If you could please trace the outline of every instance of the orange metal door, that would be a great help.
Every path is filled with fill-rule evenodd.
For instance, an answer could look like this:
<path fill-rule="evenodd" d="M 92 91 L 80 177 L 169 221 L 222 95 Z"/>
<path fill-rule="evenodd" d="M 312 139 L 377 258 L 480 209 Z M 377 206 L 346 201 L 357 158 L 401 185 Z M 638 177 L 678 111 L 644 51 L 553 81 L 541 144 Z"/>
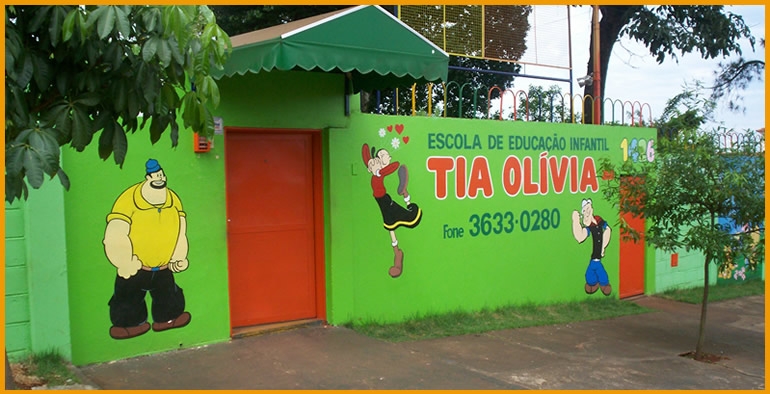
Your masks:
<path fill-rule="evenodd" d="M 642 294 L 644 293 L 644 264 L 645 250 L 643 238 L 636 242 L 630 240 L 624 241 L 621 235 L 620 246 L 619 277 L 620 275 L 619 297 L 624 298 Z M 644 232 L 644 220 L 637 217 L 633 217 L 629 214 L 625 214 L 624 217 L 631 227 L 640 232 Z"/>
<path fill-rule="evenodd" d="M 231 324 L 233 328 L 316 317 L 316 272 L 315 267 L 313 153 L 312 134 L 273 133 L 241 132 L 226 132 L 226 176 Z"/>
<path fill-rule="evenodd" d="M 623 217 L 629 225 L 641 235 L 640 239 L 635 242 L 631 240 L 624 241 L 622 232 L 620 236 L 619 280 L 619 298 L 625 298 L 637 295 L 644 294 L 645 248 L 644 236 L 645 222 L 643 218 L 635 217 L 629 213 L 625 213 Z M 642 181 L 640 178 L 627 181 L 636 182 Z M 621 198 L 630 198 L 625 195 Z M 626 194 L 622 189 L 621 193 Z"/>

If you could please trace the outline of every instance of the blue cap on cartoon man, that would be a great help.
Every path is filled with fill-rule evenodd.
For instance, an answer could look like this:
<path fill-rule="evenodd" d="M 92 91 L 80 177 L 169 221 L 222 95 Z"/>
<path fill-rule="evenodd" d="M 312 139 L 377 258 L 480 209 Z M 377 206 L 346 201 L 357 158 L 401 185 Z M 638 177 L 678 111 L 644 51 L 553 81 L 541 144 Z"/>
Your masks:
<path fill-rule="evenodd" d="M 154 159 L 149 159 L 146 163 L 146 174 L 151 174 L 161 170 L 162 169 L 158 161 Z"/>

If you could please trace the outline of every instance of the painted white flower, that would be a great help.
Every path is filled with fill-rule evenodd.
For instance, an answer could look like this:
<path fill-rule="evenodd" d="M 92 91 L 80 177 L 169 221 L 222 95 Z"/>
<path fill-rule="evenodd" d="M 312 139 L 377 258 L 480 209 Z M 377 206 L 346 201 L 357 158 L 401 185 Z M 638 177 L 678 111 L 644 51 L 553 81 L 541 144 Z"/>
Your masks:
<path fill-rule="evenodd" d="M 391 144 L 394 149 L 398 149 L 400 145 L 400 140 L 397 138 L 393 138 L 391 142 Z"/>
<path fill-rule="evenodd" d="M 385 137 L 387 132 L 386 131 L 384 128 L 380 128 L 378 132 L 380 137 Z"/>
<path fill-rule="evenodd" d="M 741 280 L 745 280 L 746 278 L 746 273 L 745 275 L 746 268 L 745 266 L 740 269 L 735 271 L 734 274 L 734 279 L 737 280 L 739 279 L 737 278 L 741 278 Z"/>

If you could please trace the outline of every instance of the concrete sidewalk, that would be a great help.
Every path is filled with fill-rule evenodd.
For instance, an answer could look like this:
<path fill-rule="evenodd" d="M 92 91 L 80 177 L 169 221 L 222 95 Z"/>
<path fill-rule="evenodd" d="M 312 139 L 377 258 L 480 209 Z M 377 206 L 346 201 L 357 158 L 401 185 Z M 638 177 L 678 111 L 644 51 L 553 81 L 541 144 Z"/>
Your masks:
<path fill-rule="evenodd" d="M 494 331 L 488 333 L 402 343 L 390 343 L 366 337 L 346 328 L 313 326 L 243 338 L 224 343 L 83 367 L 79 371 L 95 385 L 105 389 L 533 389 L 765 389 L 764 295 L 709 304 L 705 351 L 728 358 L 712 364 L 678 356 L 694 349 L 697 337 L 700 307 L 646 296 L 632 301 L 656 311 L 639 315 L 554 326 Z"/>

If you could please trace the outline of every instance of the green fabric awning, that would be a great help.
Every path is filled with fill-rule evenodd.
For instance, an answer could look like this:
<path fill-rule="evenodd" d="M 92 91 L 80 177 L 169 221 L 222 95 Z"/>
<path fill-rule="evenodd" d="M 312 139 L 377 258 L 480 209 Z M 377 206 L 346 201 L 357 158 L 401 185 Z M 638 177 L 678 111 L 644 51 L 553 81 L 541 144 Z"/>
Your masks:
<path fill-rule="evenodd" d="M 216 77 L 275 70 L 300 70 L 351 73 L 353 92 L 409 86 L 416 82 L 422 83 L 447 79 L 448 55 L 442 50 L 376 4 L 349 8 L 231 37 L 233 51 L 222 72 L 215 73 Z"/>

